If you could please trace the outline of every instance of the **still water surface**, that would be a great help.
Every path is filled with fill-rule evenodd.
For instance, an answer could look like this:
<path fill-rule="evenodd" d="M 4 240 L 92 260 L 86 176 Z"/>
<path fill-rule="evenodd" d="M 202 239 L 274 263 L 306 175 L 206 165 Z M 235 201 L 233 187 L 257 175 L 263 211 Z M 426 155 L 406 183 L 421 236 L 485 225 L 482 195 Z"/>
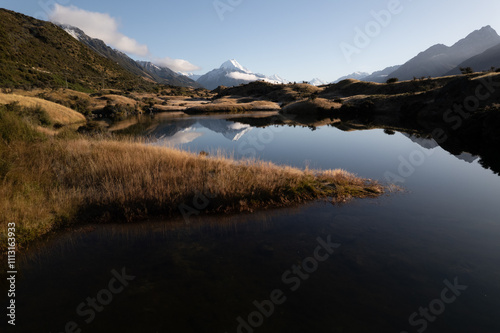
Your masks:
<path fill-rule="evenodd" d="M 381 129 L 345 132 L 333 126 L 312 127 L 274 126 L 257 128 L 225 117 L 195 117 L 178 119 L 166 118 L 144 127 L 149 144 L 175 146 L 194 152 L 206 151 L 212 154 L 221 149 L 237 158 L 255 158 L 303 168 L 342 168 L 367 178 L 395 181 L 407 191 L 372 199 L 356 200 L 344 205 L 317 202 L 298 207 L 240 215 L 204 216 L 203 212 L 188 223 L 182 220 L 133 225 L 88 226 L 77 232 L 62 233 L 29 252 L 22 263 L 22 278 L 18 283 L 18 332 L 65 332 L 65 326 L 87 332 L 431 332 L 500 332 L 500 177 L 480 165 L 478 158 L 465 153 L 457 157 L 440 148 L 434 141 L 403 133 L 387 134 Z M 130 277 L 121 289 L 115 276 L 124 273 Z M 337 246 L 334 250 L 325 246 L 328 239 Z M 92 297 L 104 302 L 92 308 Z"/>

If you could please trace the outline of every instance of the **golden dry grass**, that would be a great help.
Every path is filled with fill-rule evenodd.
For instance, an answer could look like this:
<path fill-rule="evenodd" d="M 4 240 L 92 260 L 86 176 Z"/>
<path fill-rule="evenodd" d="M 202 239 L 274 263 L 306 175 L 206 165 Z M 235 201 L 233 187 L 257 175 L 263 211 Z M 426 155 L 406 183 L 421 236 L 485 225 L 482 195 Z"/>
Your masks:
<path fill-rule="evenodd" d="M 18 143 L 0 147 L 7 164 L 1 173 L 0 206 L 2 213 L 0 217 L 0 239 L 5 237 L 5 224 L 15 221 L 18 229 L 18 240 L 22 246 L 59 227 L 81 222 L 133 221 L 153 216 L 180 216 L 180 204 L 191 205 L 196 195 L 201 193 L 211 198 L 204 212 L 251 211 L 258 208 L 277 207 L 325 197 L 333 197 L 337 201 L 343 201 L 351 197 L 379 196 L 383 190 L 378 184 L 359 178 L 342 170 L 318 171 L 307 171 L 256 161 L 236 161 L 221 157 L 204 157 L 172 149 L 148 146 L 143 143 L 80 138 L 73 140 L 51 139 L 36 143 Z"/>
<path fill-rule="evenodd" d="M 230 112 L 234 113 L 237 112 L 260 111 L 280 110 L 279 104 L 269 101 L 255 101 L 243 103 L 237 99 L 228 99 L 221 99 L 217 100 L 212 103 L 203 105 L 196 106 L 188 109 L 187 111 L 195 113 L 212 112 Z"/>
<path fill-rule="evenodd" d="M 61 89 L 44 89 L 22 90 L 14 90 L 13 93 L 19 95 L 32 97 L 36 97 L 42 94 L 46 95 L 50 98 L 57 100 L 61 100 L 65 101 L 70 100 L 71 97 L 77 97 L 81 99 L 85 99 L 92 100 L 88 93 L 81 92 L 70 89 L 59 88 Z"/>
<path fill-rule="evenodd" d="M 317 98 L 314 100 L 308 100 L 292 103 L 286 106 L 282 110 L 283 114 L 287 114 L 304 115 L 313 114 L 318 111 L 329 111 L 333 109 L 338 109 L 343 105 L 328 99 L 321 98 Z"/>
<path fill-rule="evenodd" d="M 85 117 L 81 114 L 71 109 L 55 103 L 34 97 L 25 96 L 13 94 L 8 94 L 0 93 L 0 104 L 7 104 L 17 102 L 22 106 L 27 107 L 35 107 L 39 106 L 43 108 L 47 113 L 53 123 L 57 123 L 62 125 L 66 125 L 85 122 Z"/>

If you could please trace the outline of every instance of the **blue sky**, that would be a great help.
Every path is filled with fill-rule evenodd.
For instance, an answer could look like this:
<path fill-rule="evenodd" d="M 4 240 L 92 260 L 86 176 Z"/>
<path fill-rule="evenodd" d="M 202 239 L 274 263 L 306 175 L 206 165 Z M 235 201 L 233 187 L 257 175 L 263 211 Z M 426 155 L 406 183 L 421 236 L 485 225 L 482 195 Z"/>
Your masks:
<path fill-rule="evenodd" d="M 325 0 L 302 1 L 298 0 L 154 0 L 133 1 L 73 0 L 0 0 L 0 7 L 9 9 L 40 18 L 63 18 L 88 26 L 94 20 L 97 33 L 103 33 L 112 46 L 123 49 L 135 59 L 153 60 L 159 63 L 168 64 L 177 69 L 186 69 L 201 74 L 219 66 L 228 59 L 235 59 L 250 70 L 268 75 L 277 74 L 291 81 L 309 80 L 315 77 L 328 81 L 332 81 L 343 75 L 356 71 L 370 72 L 405 62 L 420 52 L 437 43 L 451 45 L 474 30 L 490 24 L 500 34 L 500 0 L 359 0 L 355 1 Z M 377 21 L 373 13 L 385 14 Z M 359 30 L 368 37 L 359 37 Z"/>

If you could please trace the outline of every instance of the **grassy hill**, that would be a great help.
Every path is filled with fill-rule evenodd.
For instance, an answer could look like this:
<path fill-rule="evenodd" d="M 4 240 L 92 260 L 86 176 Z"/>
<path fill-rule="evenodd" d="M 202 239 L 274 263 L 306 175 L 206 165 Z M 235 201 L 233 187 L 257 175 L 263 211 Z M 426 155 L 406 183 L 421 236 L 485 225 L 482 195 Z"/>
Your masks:
<path fill-rule="evenodd" d="M 0 9 L 0 64 L 0 88 L 22 88 L 29 89 L 34 87 L 43 88 L 66 87 L 81 91 L 90 91 L 102 88 L 133 89 L 152 89 L 155 84 L 129 72 L 114 62 L 98 54 L 82 43 L 73 38 L 61 28 L 49 22 L 42 21 L 8 10 Z"/>
<path fill-rule="evenodd" d="M 38 98 L 18 95 L 14 94 L 6 94 L 0 93 L 0 104 L 10 104 L 14 103 L 26 108 L 36 108 L 43 109 L 46 113 L 50 122 L 54 124 L 67 125 L 81 123 L 85 122 L 86 120 L 82 114 L 75 111 L 62 105 Z"/>

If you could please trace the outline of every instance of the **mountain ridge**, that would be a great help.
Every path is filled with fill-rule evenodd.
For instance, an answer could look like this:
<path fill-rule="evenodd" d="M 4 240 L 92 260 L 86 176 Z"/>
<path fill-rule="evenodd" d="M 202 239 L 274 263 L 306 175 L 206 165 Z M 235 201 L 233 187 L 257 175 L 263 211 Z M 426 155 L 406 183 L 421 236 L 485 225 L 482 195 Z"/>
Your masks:
<path fill-rule="evenodd" d="M 198 88 L 201 87 L 199 84 L 183 75 L 176 73 L 169 68 L 155 65 L 153 63 L 144 61 L 137 61 L 131 58 L 122 52 L 112 48 L 99 39 L 93 38 L 85 34 L 85 32 L 76 27 L 68 25 L 58 25 L 69 34 L 81 42 L 85 44 L 97 53 L 111 60 L 116 62 L 121 66 L 134 74 L 161 84 L 171 85 L 175 86 L 192 87 Z"/>
<path fill-rule="evenodd" d="M 495 46 L 491 48 L 480 54 L 466 60 L 450 71 L 445 75 L 457 75 L 461 73 L 461 68 L 465 68 L 469 67 L 475 71 L 481 71 L 490 70 L 492 67 L 496 68 L 500 68 L 500 43 Z"/>
<path fill-rule="evenodd" d="M 60 27 L 52 23 L 40 20 L 15 12 L 0 8 L 0 60 L 2 64 L 0 71 L 0 79 L 5 87 L 23 87 L 28 89 L 32 87 L 68 87 L 78 90 L 91 90 L 106 87 L 116 87 L 122 89 L 127 89 L 133 87 L 137 89 L 151 89 L 153 84 L 124 68 L 112 60 L 96 52 L 88 46 L 73 37 Z"/>
<path fill-rule="evenodd" d="M 488 25 L 467 35 L 467 36 L 449 47 L 443 44 L 437 44 L 432 46 L 411 59 L 389 75 L 397 78 L 401 80 L 409 80 L 415 77 L 438 77 L 444 75 L 468 59 L 475 56 L 500 43 L 500 37 L 492 27 Z"/>

